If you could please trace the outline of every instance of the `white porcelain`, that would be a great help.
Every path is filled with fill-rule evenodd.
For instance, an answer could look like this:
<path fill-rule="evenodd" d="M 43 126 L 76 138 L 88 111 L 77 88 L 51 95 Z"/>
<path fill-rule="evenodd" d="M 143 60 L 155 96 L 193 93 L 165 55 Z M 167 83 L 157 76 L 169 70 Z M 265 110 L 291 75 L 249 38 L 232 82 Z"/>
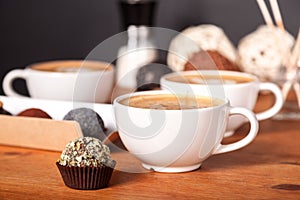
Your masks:
<path fill-rule="evenodd" d="M 13 87 L 13 81 L 19 78 L 25 80 L 30 96 L 34 98 L 60 100 L 89 102 L 106 103 L 110 100 L 111 94 L 114 84 L 114 67 L 110 64 L 102 62 L 94 61 L 48 61 L 50 62 L 39 63 L 31 65 L 23 69 L 15 69 L 9 72 L 5 77 L 3 81 L 3 87 L 4 93 L 8 96 L 25 97 L 15 91 Z M 64 65 L 69 62 L 70 63 L 74 63 L 74 66 L 80 67 L 78 71 L 68 72 L 55 72 L 36 70 L 31 67 L 42 64 L 53 65 L 57 64 Z M 94 71 L 89 71 L 83 70 L 82 66 L 90 64 L 88 62 L 98 63 L 101 69 Z"/>
<path fill-rule="evenodd" d="M 196 95 L 200 94 L 220 98 L 228 98 L 232 106 L 244 107 L 248 109 L 253 110 L 255 105 L 257 101 L 258 95 L 260 91 L 268 91 L 274 94 L 275 98 L 275 102 L 273 106 L 267 109 L 256 114 L 257 120 L 264 120 L 270 118 L 279 112 L 282 107 L 283 103 L 283 97 L 281 92 L 279 88 L 276 84 L 264 82 L 259 82 L 259 80 L 256 76 L 249 74 L 241 72 L 228 71 L 216 70 L 200 70 L 196 71 L 175 72 L 162 77 L 160 82 L 162 89 L 167 90 L 173 93 Z M 176 82 L 168 80 L 168 78 L 176 76 L 192 75 L 193 74 L 199 74 L 203 76 L 208 75 L 216 75 L 214 76 L 228 75 L 252 78 L 254 80 L 251 82 L 235 84 L 237 83 L 230 83 L 224 84 L 221 79 L 216 80 L 212 83 L 200 84 L 191 84 Z M 245 118 L 238 116 L 231 116 L 228 125 L 226 132 L 226 137 L 232 135 L 236 129 L 246 122 Z"/>
<path fill-rule="evenodd" d="M 127 94 L 117 97 L 114 101 L 113 105 L 116 123 L 119 134 L 122 141 L 131 154 L 135 156 L 142 162 L 142 166 L 147 169 L 162 172 L 182 172 L 194 170 L 199 168 L 202 162 L 213 154 L 218 154 L 228 152 L 239 149 L 249 144 L 256 136 L 258 129 L 258 123 L 254 114 L 247 109 L 238 107 L 230 107 L 228 100 L 222 100 L 220 105 L 212 107 L 206 108 L 182 110 L 157 110 L 138 108 L 127 106 L 119 103 L 122 99 L 126 99 L 132 95 L 163 94 L 169 93 L 166 91 L 149 91 L 145 92 L 138 92 L 131 94 Z M 225 145 L 221 144 L 225 131 L 229 117 L 237 114 L 245 116 L 250 122 L 250 131 L 246 137 L 236 142 Z"/>
<path fill-rule="evenodd" d="M 92 109 L 100 115 L 104 122 L 104 124 L 107 129 L 107 133 L 112 133 L 110 132 L 116 131 L 116 127 L 114 117 L 112 104 L 93 103 L 81 102 L 67 101 L 53 100 L 39 99 L 19 97 L 9 97 L 0 95 L 0 101 L 3 102 L 4 109 L 8 111 L 13 115 L 16 115 L 25 110 L 31 108 L 37 108 L 42 110 L 49 114 L 54 120 L 63 120 L 64 116 L 70 111 L 74 109 L 83 107 Z"/>

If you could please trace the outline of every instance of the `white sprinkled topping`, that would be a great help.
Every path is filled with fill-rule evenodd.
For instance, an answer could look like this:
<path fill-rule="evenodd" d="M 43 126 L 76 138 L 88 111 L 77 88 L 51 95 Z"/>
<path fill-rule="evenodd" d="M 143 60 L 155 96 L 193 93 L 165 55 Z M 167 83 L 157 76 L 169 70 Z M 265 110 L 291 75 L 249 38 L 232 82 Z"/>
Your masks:
<path fill-rule="evenodd" d="M 91 137 L 82 137 L 77 139 L 76 139 L 68 143 L 62 153 L 59 160 L 58 161 L 60 165 L 66 166 L 85 167 L 83 166 L 93 167 L 97 167 L 105 165 L 114 168 L 116 162 L 110 158 L 110 152 L 109 148 L 98 139 Z"/>

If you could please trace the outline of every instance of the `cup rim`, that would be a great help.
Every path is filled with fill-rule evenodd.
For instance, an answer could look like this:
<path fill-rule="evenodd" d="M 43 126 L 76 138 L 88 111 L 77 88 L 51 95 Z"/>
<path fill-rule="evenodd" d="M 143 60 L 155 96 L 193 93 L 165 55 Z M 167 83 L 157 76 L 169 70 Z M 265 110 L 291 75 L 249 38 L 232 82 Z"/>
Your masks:
<path fill-rule="evenodd" d="M 207 75 L 229 75 L 245 77 L 253 79 L 253 81 L 240 83 L 216 84 L 210 84 L 213 85 L 219 86 L 220 85 L 234 87 L 238 87 L 243 85 L 247 85 L 259 82 L 259 81 L 258 77 L 252 74 L 242 72 L 225 70 L 191 70 L 189 71 L 179 71 L 170 73 L 165 75 L 161 77 L 160 82 L 170 82 L 174 84 L 184 85 L 186 84 L 195 85 L 199 85 L 201 84 L 193 83 L 185 83 L 167 80 L 167 78 L 176 76 L 181 75 L 188 75 L 192 74 L 199 73 L 203 74 L 204 76 Z M 209 84 L 204 84 L 207 85 L 211 85 Z"/>
<path fill-rule="evenodd" d="M 73 59 L 75 60 L 55 60 L 45 61 L 33 63 L 25 67 L 27 68 L 24 69 L 37 73 L 43 74 L 64 75 L 64 76 L 71 75 L 76 75 L 80 73 L 87 74 L 94 74 L 105 73 L 109 73 L 114 71 L 114 65 L 110 63 L 102 61 L 94 60 L 83 60 L 77 59 L 79 60 Z M 90 63 L 94 65 L 106 65 L 105 69 L 99 69 L 92 71 L 88 71 L 80 70 L 76 71 L 64 72 L 50 71 L 33 69 L 33 67 L 40 66 L 51 65 L 55 64 L 56 65 L 68 65 L 72 66 L 74 65 L 79 67 L 77 68 L 81 68 L 81 66 L 85 64 L 89 64 Z"/>
<path fill-rule="evenodd" d="M 156 112 L 166 112 L 164 111 L 171 112 L 192 112 L 202 110 L 209 110 L 216 109 L 222 107 L 226 105 L 230 105 L 228 98 L 224 98 L 224 99 L 214 97 L 207 95 L 190 95 L 193 97 L 207 97 L 222 102 L 222 103 L 213 106 L 202 108 L 180 109 L 169 110 L 161 109 L 142 108 L 121 104 L 120 101 L 127 98 L 134 96 L 145 95 L 153 95 L 168 94 L 172 95 L 185 96 L 185 95 L 173 93 L 165 90 L 155 90 L 151 91 L 145 91 L 135 92 L 124 94 L 115 98 L 113 102 L 113 106 L 119 106 L 125 108 L 135 109 L 142 110 L 150 110 Z"/>

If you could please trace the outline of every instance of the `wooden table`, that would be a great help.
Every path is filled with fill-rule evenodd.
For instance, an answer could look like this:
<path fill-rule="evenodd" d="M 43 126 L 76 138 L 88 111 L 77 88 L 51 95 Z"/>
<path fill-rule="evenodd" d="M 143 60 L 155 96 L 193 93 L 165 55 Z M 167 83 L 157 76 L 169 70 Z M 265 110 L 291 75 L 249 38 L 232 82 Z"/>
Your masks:
<path fill-rule="evenodd" d="M 185 173 L 175 173 L 171 174 L 145 171 L 140 165 L 139 161 L 134 158 L 127 153 L 117 151 L 112 154 L 118 163 L 117 168 L 114 172 L 108 188 L 92 191 L 73 190 L 65 186 L 55 165 L 61 153 L 4 146 L 0 146 L 0 199 L 198 199 L 202 198 L 207 199 L 300 199 L 300 121 L 283 121 L 267 120 L 260 123 L 260 130 L 256 139 L 249 146 L 237 151 L 225 154 L 212 156 L 204 162 L 199 170 Z M 231 142 L 244 136 L 248 129 L 248 124 L 239 129 L 233 137 L 226 139 L 224 143 Z"/>

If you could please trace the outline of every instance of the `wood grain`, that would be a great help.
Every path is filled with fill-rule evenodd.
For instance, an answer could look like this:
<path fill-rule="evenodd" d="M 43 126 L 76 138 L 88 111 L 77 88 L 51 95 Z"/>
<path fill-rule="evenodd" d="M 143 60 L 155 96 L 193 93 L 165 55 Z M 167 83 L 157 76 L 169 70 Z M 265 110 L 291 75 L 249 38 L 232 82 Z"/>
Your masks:
<path fill-rule="evenodd" d="M 185 173 L 162 173 L 145 171 L 141 166 L 140 162 L 129 154 L 121 151 L 115 146 L 111 146 L 113 158 L 118 162 L 108 188 L 92 191 L 73 190 L 65 186 L 55 165 L 55 161 L 59 158 L 60 153 L 54 152 L 4 146 L 0 146 L 0 199 L 198 199 L 202 198 L 207 199 L 300 199 L 300 121 L 279 121 L 267 120 L 260 123 L 260 130 L 256 139 L 249 146 L 234 152 L 213 156 L 204 162 L 200 169 Z M 225 144 L 242 138 L 249 128 L 246 124 L 240 128 L 234 136 L 223 141 Z"/>

